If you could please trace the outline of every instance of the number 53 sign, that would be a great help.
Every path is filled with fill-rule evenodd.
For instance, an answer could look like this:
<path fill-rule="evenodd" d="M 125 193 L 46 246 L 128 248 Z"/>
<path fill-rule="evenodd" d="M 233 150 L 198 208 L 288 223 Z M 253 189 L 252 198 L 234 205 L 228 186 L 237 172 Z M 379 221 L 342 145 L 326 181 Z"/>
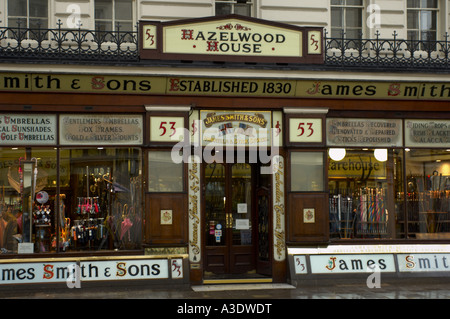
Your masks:
<path fill-rule="evenodd" d="M 153 142 L 175 142 L 182 141 L 184 137 L 184 117 L 161 117 L 152 116 L 150 119 L 150 140 Z"/>
<path fill-rule="evenodd" d="M 289 118 L 289 142 L 312 143 L 322 143 L 322 118 Z"/>

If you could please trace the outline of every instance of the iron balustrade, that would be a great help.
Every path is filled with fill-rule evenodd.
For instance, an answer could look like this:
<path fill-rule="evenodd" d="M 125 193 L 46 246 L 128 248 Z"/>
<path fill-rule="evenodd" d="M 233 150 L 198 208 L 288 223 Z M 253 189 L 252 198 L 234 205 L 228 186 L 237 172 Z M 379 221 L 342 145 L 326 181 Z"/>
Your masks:
<path fill-rule="evenodd" d="M 421 69 L 428 70 L 449 70 L 449 59 L 450 49 L 449 34 L 445 33 L 442 40 L 431 41 L 429 40 L 410 40 L 399 38 L 398 32 L 394 31 L 390 39 L 381 38 L 379 31 L 376 31 L 374 39 L 364 39 L 362 36 L 357 39 L 346 39 L 344 33 L 338 38 L 329 38 L 325 31 L 325 65 L 332 66 L 350 68 L 356 68 L 391 69 L 406 70 L 410 69 L 415 70 Z"/>
<path fill-rule="evenodd" d="M 138 35 L 137 26 L 134 31 L 121 31 L 119 23 L 114 31 L 87 30 L 80 27 L 76 29 L 63 28 L 60 20 L 55 29 L 38 28 L 34 29 L 22 27 L 19 22 L 18 27 L 0 27 L 0 61 L 5 62 L 16 60 L 36 62 L 44 61 L 65 63 L 69 62 L 116 63 L 139 63 Z M 348 39 L 343 32 L 341 37 L 328 37 L 328 33 L 324 31 L 325 55 L 324 66 L 328 68 L 362 69 L 399 70 L 419 70 L 448 71 L 450 67 L 450 45 L 448 32 L 443 36 L 443 40 L 433 41 L 413 41 L 400 38 L 398 33 L 394 31 L 391 38 L 381 38 L 380 33 L 376 32 L 375 37 L 371 39 L 360 38 L 356 39 Z M 288 66 L 295 68 L 295 64 Z"/>
<path fill-rule="evenodd" d="M 81 26 L 76 29 L 71 29 L 63 28 L 60 20 L 56 29 L 38 29 L 23 28 L 19 22 L 17 27 L 0 27 L 0 60 L 6 61 L 17 60 L 48 61 L 113 62 L 136 62 L 139 60 L 138 53 L 138 36 L 137 31 L 121 31 L 118 23 L 115 31 L 98 31 L 82 29 Z"/>

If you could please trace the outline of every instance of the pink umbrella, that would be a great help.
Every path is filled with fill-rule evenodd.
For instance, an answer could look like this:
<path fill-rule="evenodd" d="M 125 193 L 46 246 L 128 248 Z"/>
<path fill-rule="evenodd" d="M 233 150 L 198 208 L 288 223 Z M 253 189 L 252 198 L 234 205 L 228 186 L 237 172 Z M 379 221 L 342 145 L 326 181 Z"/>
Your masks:
<path fill-rule="evenodd" d="M 121 233 L 120 237 L 121 241 L 122 239 L 125 234 L 133 225 L 133 224 L 129 218 L 127 217 L 122 221 L 121 226 Z M 130 234 L 128 234 L 129 236 L 129 240 L 130 238 Z"/>

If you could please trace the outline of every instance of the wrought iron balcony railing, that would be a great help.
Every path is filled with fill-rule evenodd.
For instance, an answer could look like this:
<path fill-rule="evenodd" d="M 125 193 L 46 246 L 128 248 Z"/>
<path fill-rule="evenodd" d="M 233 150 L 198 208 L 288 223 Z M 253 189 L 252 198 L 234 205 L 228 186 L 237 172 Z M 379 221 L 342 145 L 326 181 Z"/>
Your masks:
<path fill-rule="evenodd" d="M 137 31 L 122 31 L 118 24 L 115 31 L 98 31 L 81 29 L 64 29 L 60 21 L 56 29 L 32 29 L 21 27 L 19 23 L 18 27 L 0 27 L 0 61 L 4 62 L 17 60 L 42 62 L 43 61 L 61 63 L 67 62 L 116 63 L 139 63 L 138 36 Z M 361 35 L 360 39 L 346 39 L 344 33 L 340 38 L 330 37 L 326 31 L 324 38 L 325 46 L 325 67 L 329 68 L 399 70 L 419 70 L 450 71 L 450 48 L 449 35 L 445 34 L 442 41 L 412 41 L 399 38 L 397 32 L 393 33 L 392 38 L 386 39 L 381 38 L 378 31 L 373 39 L 364 39 Z"/>
<path fill-rule="evenodd" d="M 325 32 L 325 64 L 328 66 L 334 66 L 350 68 L 365 68 L 369 67 L 373 69 L 395 69 L 406 70 L 411 69 L 416 70 L 421 69 L 430 70 L 450 70 L 450 50 L 449 33 L 445 34 L 442 41 L 416 41 L 401 39 L 395 31 L 390 39 L 382 39 L 378 30 L 374 39 L 365 39 L 361 37 L 358 39 L 346 39 L 344 34 L 339 38 L 328 38 Z"/>
<path fill-rule="evenodd" d="M 116 31 L 100 31 L 86 30 L 81 28 L 75 29 L 64 29 L 59 21 L 57 29 L 35 29 L 23 28 L 20 24 L 16 27 L 0 27 L 0 60 L 11 60 L 54 61 L 105 62 L 138 62 L 137 31 L 121 31 L 119 23 L 116 27 Z"/>

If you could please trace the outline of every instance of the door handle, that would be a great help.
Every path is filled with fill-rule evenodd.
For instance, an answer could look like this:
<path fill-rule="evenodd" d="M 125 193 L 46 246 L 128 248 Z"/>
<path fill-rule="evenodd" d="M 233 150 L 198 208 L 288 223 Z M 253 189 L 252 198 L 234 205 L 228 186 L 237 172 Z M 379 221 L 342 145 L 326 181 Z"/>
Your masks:
<path fill-rule="evenodd" d="M 226 227 L 228 228 L 232 228 L 233 220 L 232 214 L 231 213 L 227 213 L 226 216 Z"/>

